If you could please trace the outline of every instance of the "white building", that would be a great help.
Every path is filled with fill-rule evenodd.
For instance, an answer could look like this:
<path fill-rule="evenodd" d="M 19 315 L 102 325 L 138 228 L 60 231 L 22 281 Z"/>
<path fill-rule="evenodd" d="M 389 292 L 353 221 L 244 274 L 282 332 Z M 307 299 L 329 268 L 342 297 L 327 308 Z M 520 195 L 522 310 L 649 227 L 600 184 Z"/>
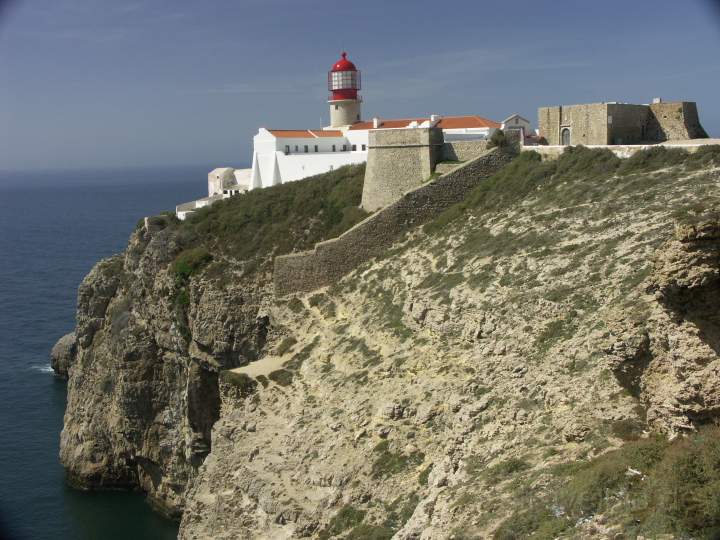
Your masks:
<path fill-rule="evenodd" d="M 530 121 L 520 115 L 516 113 L 510 116 L 504 120 L 501 124 L 501 128 L 503 131 L 514 130 L 522 130 L 523 134 L 528 135 L 533 134 Z"/>
<path fill-rule="evenodd" d="M 177 215 L 182 220 L 195 209 L 210 204 L 216 200 L 252 189 L 267 187 L 297 180 L 336 169 L 345 165 L 363 163 L 367 161 L 369 131 L 373 129 L 400 129 L 435 126 L 442 129 L 446 141 L 488 139 L 494 131 L 501 128 L 501 124 L 476 115 L 443 117 L 436 115 L 418 118 L 361 120 L 361 74 L 343 51 L 341 58 L 332 67 L 328 74 L 330 125 L 321 129 L 271 129 L 261 128 L 253 138 L 252 168 L 248 169 L 219 168 L 210 172 L 208 179 L 208 198 L 177 206 Z"/>

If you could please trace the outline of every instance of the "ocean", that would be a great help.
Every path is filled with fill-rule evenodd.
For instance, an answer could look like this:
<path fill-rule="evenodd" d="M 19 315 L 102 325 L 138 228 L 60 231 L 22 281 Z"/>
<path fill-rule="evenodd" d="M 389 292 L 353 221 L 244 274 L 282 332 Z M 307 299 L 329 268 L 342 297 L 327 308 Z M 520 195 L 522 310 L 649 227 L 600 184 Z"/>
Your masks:
<path fill-rule="evenodd" d="M 77 286 L 98 259 L 122 251 L 138 219 L 205 195 L 208 166 L 99 171 L 16 173 L 0 171 L 0 400 L 0 538 L 13 540 L 104 539 L 171 539 L 177 536 L 177 525 L 152 512 L 141 494 L 118 492 L 80 492 L 67 487 L 58 457 L 59 440 L 66 400 L 66 382 L 53 376 L 48 353 L 57 339 L 74 328 Z"/>

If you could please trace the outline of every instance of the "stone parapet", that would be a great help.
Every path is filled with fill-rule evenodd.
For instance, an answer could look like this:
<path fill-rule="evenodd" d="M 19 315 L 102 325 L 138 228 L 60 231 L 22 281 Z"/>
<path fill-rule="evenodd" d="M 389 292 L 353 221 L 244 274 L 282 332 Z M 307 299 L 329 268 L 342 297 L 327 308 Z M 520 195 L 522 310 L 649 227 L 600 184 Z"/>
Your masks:
<path fill-rule="evenodd" d="M 358 224 L 337 238 L 319 243 L 310 251 L 280 256 L 275 259 L 274 276 L 275 291 L 277 295 L 310 291 L 333 284 L 360 264 L 382 254 L 408 230 L 430 220 L 452 205 L 461 201 L 479 182 L 495 173 L 512 160 L 514 153 L 495 149 L 455 169 L 446 175 L 407 192 L 396 201 Z"/>

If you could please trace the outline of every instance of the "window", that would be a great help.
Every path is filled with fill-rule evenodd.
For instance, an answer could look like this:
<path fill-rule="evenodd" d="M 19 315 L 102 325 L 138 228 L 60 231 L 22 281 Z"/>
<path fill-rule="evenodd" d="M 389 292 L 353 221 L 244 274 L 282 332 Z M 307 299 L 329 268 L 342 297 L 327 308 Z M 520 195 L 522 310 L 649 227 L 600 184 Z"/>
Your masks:
<path fill-rule="evenodd" d="M 299 149 L 298 145 L 295 145 L 295 152 L 298 152 Z"/>
<path fill-rule="evenodd" d="M 366 146 L 364 143 L 361 148 L 362 148 L 362 151 L 366 151 Z"/>
<path fill-rule="evenodd" d="M 290 147 L 289 145 L 285 145 L 285 151 L 284 151 L 286 155 L 290 153 Z"/>
<path fill-rule="evenodd" d="M 571 137 L 570 131 L 568 128 L 564 128 L 561 132 L 561 145 L 566 146 L 570 145 Z"/>
<path fill-rule="evenodd" d="M 319 145 L 314 145 L 314 152 L 317 153 L 319 151 L 318 146 Z"/>
<path fill-rule="evenodd" d="M 342 148 L 342 151 L 347 151 L 347 145 L 344 144 Z"/>
<path fill-rule="evenodd" d="M 339 107 L 337 104 L 334 106 L 335 110 L 338 110 L 339 108 Z"/>
<path fill-rule="evenodd" d="M 360 89 L 360 82 L 359 73 L 354 71 L 341 71 L 339 72 L 331 72 L 329 78 L 329 90 L 346 89 Z"/>
<path fill-rule="evenodd" d="M 308 145 L 304 145 L 304 152 L 307 153 L 308 153 L 309 149 Z"/>
<path fill-rule="evenodd" d="M 352 148 L 352 151 L 356 151 L 357 149 L 357 147 L 354 143 L 351 148 Z"/>
<path fill-rule="evenodd" d="M 336 150 L 336 145 L 333 144 L 332 147 L 332 152 L 335 152 Z"/>

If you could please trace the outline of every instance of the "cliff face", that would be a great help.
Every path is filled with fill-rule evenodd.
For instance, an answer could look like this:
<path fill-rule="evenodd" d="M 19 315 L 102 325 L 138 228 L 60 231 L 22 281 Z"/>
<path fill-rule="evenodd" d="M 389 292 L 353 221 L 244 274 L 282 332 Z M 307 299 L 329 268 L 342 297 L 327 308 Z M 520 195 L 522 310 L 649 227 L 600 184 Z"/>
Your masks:
<path fill-rule="evenodd" d="M 85 487 L 141 487 L 169 513 L 182 513 L 180 538 L 438 538 L 611 537 L 620 532 L 703 534 L 685 516 L 669 516 L 671 506 L 641 490 L 665 493 L 657 478 L 672 478 L 672 460 L 690 450 L 672 442 L 718 421 L 720 410 L 720 322 L 716 313 L 720 294 L 719 154 L 713 150 L 690 157 L 667 151 L 644 153 L 622 162 L 609 153 L 574 148 L 557 162 L 542 163 L 532 154 L 523 155 L 475 190 L 465 201 L 326 290 L 277 299 L 270 292 L 270 261 L 277 250 L 267 250 L 253 272 L 244 261 L 208 243 L 212 263 L 180 226 L 163 224 L 136 231 L 124 256 L 103 261 L 88 275 L 79 292 L 77 355 L 69 370 L 69 397 L 60 455 L 74 482 Z M 312 232 L 319 219 L 309 219 L 292 234 L 291 244 L 305 250 L 321 235 Z M 215 215 L 213 209 L 194 231 L 205 239 Z M 720 435 L 704 431 L 700 441 L 720 440 Z M 234 227 L 229 234 L 247 238 L 247 229 Z"/>
<path fill-rule="evenodd" d="M 182 249 L 174 230 L 139 229 L 132 237 L 126 253 L 100 262 L 83 281 L 78 294 L 77 356 L 70 370 L 67 410 L 61 440 L 61 459 L 68 472 L 71 483 L 85 488 L 139 488 L 147 492 L 158 508 L 170 515 L 178 516 L 182 508 L 185 487 L 210 449 L 210 431 L 219 414 L 218 371 L 239 365 L 257 357 L 263 346 L 267 331 L 267 321 L 258 315 L 260 303 L 266 294 L 261 284 L 246 280 L 241 287 L 231 283 L 221 287 L 216 281 L 192 282 L 188 288 L 189 302 L 184 313 L 177 300 L 177 285 L 167 267 Z"/>
<path fill-rule="evenodd" d="M 221 417 L 213 429 L 213 448 L 190 489 L 180 538 L 440 538 L 611 537 L 621 532 L 655 533 L 699 532 L 680 518 L 649 520 L 672 509 L 655 501 L 644 513 L 628 514 L 649 499 L 642 487 L 672 474 L 651 472 L 638 457 L 650 454 L 641 445 L 681 437 L 718 420 L 720 357 L 716 348 L 720 227 L 712 210 L 718 203 L 719 164 L 666 167 L 645 156 L 621 164 L 607 154 L 578 150 L 554 164 L 540 164 L 525 156 L 458 207 L 390 251 L 386 258 L 364 266 L 329 289 L 269 303 L 269 323 L 287 336 L 261 360 L 222 376 Z M 667 461 L 683 453 L 683 446 L 669 446 Z M 664 456 L 666 441 L 652 451 Z"/>
<path fill-rule="evenodd" d="M 178 518 L 184 506 L 186 489 L 211 448 L 211 429 L 219 416 L 220 402 L 218 372 L 259 359 L 273 331 L 261 305 L 271 296 L 272 283 L 267 273 L 273 254 L 293 247 L 305 248 L 364 217 L 357 211 L 363 167 L 348 167 L 303 183 L 260 191 L 223 202 L 182 224 L 167 216 L 152 218 L 134 232 L 124 253 L 99 262 L 82 282 L 78 292 L 76 344 L 66 335 L 53 350 L 53 364 L 59 374 L 68 371 L 68 401 L 59 454 L 71 484 L 84 489 L 142 489 L 159 511 Z M 223 236 L 228 229 L 241 231 L 231 237 Z M 239 224 L 228 225 L 228 220 L 241 220 Z"/>

